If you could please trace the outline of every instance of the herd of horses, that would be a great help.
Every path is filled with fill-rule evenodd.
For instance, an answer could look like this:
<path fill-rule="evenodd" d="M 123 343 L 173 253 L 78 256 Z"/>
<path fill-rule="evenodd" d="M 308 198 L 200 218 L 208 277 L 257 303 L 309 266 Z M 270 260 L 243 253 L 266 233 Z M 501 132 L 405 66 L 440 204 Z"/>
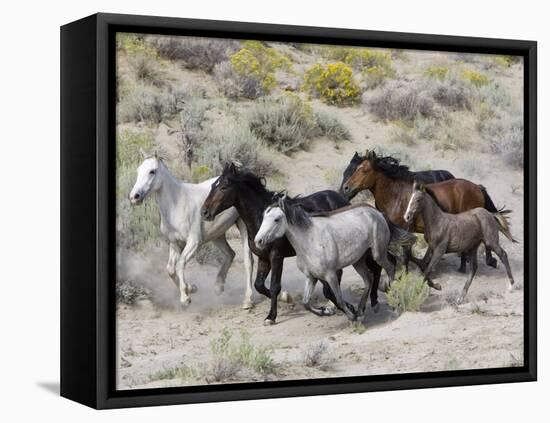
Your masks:
<path fill-rule="evenodd" d="M 445 253 L 461 254 L 460 272 L 465 272 L 469 262 L 469 273 L 458 303 L 463 302 L 477 270 L 477 250 L 484 243 L 487 266 L 497 267 L 495 253 L 504 265 L 512 289 L 514 281 L 506 253 L 499 243 L 499 231 L 512 242 L 517 242 L 511 234 L 508 219 L 509 210 L 497 209 L 484 187 L 464 179 L 457 179 L 447 170 L 437 170 L 414 172 L 391 156 L 380 156 L 369 150 L 363 157 L 355 153 L 345 171 L 339 191 L 327 190 L 292 198 L 283 193 L 268 190 L 264 179 L 232 163 L 226 163 L 221 175 L 197 184 L 183 182 L 171 174 L 164 161 L 157 153 L 146 155 L 137 170 L 137 179 L 129 195 L 132 204 L 140 204 L 153 192 L 160 212 L 160 230 L 169 243 L 168 273 L 179 290 L 181 305 L 187 306 L 196 287 L 187 280 L 185 267 L 203 243 L 210 242 L 219 249 L 221 258 L 216 281 L 216 293 L 223 293 L 226 276 L 235 255 L 226 238 L 226 232 L 235 224 L 240 231 L 243 250 L 246 286 L 242 308 L 253 308 L 252 288 L 270 299 L 271 305 L 264 323 L 275 324 L 284 258 L 296 256 L 296 264 L 305 277 L 303 304 L 306 309 L 319 316 L 332 315 L 338 307 L 350 320 L 363 319 L 368 299 L 373 307 L 377 307 L 382 268 L 388 277 L 387 288 L 394 279 L 396 262 L 401 259 L 407 272 L 410 260 L 422 271 L 426 284 L 440 291 L 441 285 L 432 281 L 434 270 Z M 363 281 L 364 290 L 357 307 L 343 300 L 340 285 L 344 268 L 352 265 Z M 317 281 L 322 283 L 324 295 L 332 305 L 316 307 L 309 302 Z M 417 238 L 415 233 L 422 233 L 428 245 L 424 258 L 416 258 L 411 251 Z M 364 203 L 351 204 L 352 197 L 364 190 L 370 190 L 375 200 L 375 206 Z M 253 255 L 258 259 L 256 278 L 253 283 Z M 271 272 L 269 288 L 264 283 Z"/>

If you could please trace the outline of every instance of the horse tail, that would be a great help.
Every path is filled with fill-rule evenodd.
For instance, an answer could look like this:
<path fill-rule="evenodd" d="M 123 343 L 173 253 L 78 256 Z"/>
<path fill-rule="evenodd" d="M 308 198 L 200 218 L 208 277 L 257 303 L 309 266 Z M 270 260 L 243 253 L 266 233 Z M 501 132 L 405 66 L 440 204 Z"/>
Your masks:
<path fill-rule="evenodd" d="M 404 245 L 410 247 L 415 243 L 417 239 L 416 235 L 394 224 L 384 215 L 387 223 L 390 230 L 390 240 L 389 244 L 388 249 L 391 254 L 395 256 L 400 256 L 402 253 Z"/>
<path fill-rule="evenodd" d="M 482 193 L 484 198 L 484 208 L 490 212 L 495 213 L 499 212 L 499 211 L 493 202 L 488 193 L 486 188 L 482 185 L 478 185 L 478 186 Z"/>
<path fill-rule="evenodd" d="M 511 210 L 502 210 L 492 214 L 494 217 L 497 223 L 498 228 L 500 232 L 504 234 L 510 241 L 514 243 L 518 243 L 517 239 L 514 239 L 511 233 L 510 228 L 509 218 L 507 214 L 511 213 Z"/>

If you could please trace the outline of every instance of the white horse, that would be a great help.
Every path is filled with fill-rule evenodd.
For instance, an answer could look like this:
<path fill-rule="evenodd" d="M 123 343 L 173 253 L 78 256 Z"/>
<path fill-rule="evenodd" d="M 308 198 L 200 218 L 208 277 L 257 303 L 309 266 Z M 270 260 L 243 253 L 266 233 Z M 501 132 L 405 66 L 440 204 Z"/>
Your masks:
<path fill-rule="evenodd" d="M 204 221 L 200 214 L 201 206 L 208 195 L 212 184 L 217 178 L 213 178 L 198 184 L 186 183 L 173 176 L 161 158 L 155 152 L 152 156 L 146 157 L 138 168 L 136 181 L 129 195 L 130 202 L 135 205 L 142 203 L 150 193 L 154 193 L 161 217 L 160 230 L 169 242 L 169 256 L 166 268 L 169 275 L 180 291 L 180 301 L 183 306 L 189 305 L 191 301 L 190 294 L 196 290 L 196 286 L 189 284 L 183 270 L 202 244 L 210 242 L 218 248 L 223 257 L 216 279 L 216 295 L 223 293 L 226 276 L 235 255 L 226 238 L 226 232 L 234 223 L 238 227 L 243 245 L 246 285 L 243 305 L 245 309 L 252 308 L 252 276 L 253 258 L 249 247 L 246 227 L 233 207 L 221 213 L 211 222 Z"/>
<path fill-rule="evenodd" d="M 264 214 L 262 224 L 255 238 L 256 245 L 260 248 L 285 235 L 296 251 L 297 263 L 299 269 L 306 277 L 303 301 L 304 306 L 310 311 L 309 301 L 315 285 L 318 280 L 326 281 L 332 290 L 336 299 L 336 304 L 352 321 L 357 317 L 343 300 L 336 270 L 352 265 L 364 282 L 365 289 L 358 308 L 357 315 L 363 315 L 372 285 L 371 276 L 365 261 L 366 252 L 370 249 L 374 259 L 386 272 L 391 282 L 394 278 L 395 268 L 388 259 L 387 249 L 391 238 L 390 230 L 382 214 L 375 209 L 365 204 L 350 206 L 328 212 L 309 214 L 298 205 L 292 205 L 283 199 L 279 200 L 278 204 L 267 208 Z"/>

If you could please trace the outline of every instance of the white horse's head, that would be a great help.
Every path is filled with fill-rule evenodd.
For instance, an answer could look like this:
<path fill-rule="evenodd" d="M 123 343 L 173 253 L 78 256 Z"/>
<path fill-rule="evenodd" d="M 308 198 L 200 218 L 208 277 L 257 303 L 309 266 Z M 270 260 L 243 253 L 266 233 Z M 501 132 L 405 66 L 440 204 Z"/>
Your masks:
<path fill-rule="evenodd" d="M 163 168 L 162 161 L 155 152 L 152 156 L 146 157 L 137 169 L 137 176 L 135 184 L 129 194 L 129 198 L 132 204 L 137 205 L 142 203 L 150 192 L 154 192 L 160 188 L 161 175 Z"/>
<path fill-rule="evenodd" d="M 425 188 L 423 184 L 420 184 L 415 181 L 413 185 L 412 193 L 405 212 L 404 217 L 405 222 L 410 223 L 414 218 L 421 208 L 421 202 L 425 193 Z"/>
<path fill-rule="evenodd" d="M 284 211 L 283 212 L 281 201 L 278 205 L 270 206 L 265 210 L 262 222 L 254 240 L 257 247 L 261 249 L 275 240 L 284 236 L 287 228 L 287 220 Z"/>

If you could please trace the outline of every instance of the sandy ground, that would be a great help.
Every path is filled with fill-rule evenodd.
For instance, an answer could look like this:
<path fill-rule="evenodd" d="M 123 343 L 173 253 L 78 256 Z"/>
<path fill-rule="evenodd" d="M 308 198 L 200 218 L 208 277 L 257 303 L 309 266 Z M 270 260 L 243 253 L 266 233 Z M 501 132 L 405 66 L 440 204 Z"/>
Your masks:
<path fill-rule="evenodd" d="M 320 318 L 304 310 L 299 301 L 294 305 L 280 302 L 277 324 L 268 328 L 262 325 L 270 304 L 255 293 L 256 307 L 249 312 L 240 307 L 244 290 L 243 269 L 240 239 L 234 238 L 230 241 L 238 256 L 229 272 L 225 293 L 218 297 L 214 293 L 215 268 L 192 263 L 187 272 L 199 289 L 188 309 L 182 310 L 177 307 L 178 292 L 164 271 L 167 246 L 140 255 L 121 253 L 122 273 L 152 289 L 155 295 L 154 304 L 144 300 L 136 306 L 118 306 L 119 389 L 213 383 L 206 377 L 158 377 L 160 372 L 183 365 L 197 369 L 206 369 L 212 361 L 210 344 L 226 328 L 237 335 L 241 329 L 249 332 L 253 346 L 272 346 L 277 369 L 275 374 L 239 373 L 223 383 L 262 380 L 275 380 L 484 368 L 523 365 L 523 271 L 522 196 L 521 173 L 508 170 L 500 160 L 492 160 L 488 154 L 475 153 L 479 164 L 467 178 L 483 183 L 498 206 L 505 204 L 514 211 L 511 217 L 513 232 L 520 242 L 514 245 L 501 236 L 503 247 L 507 250 L 516 282 L 516 290 L 507 293 L 508 282 L 501 262 L 496 270 L 486 266 L 480 251 L 480 266 L 465 303 L 458 308 L 450 304 L 458 296 L 466 277 L 457 272 L 459 257 L 448 255 L 439 266 L 436 279 L 443 287 L 442 292 L 432 291 L 420 312 L 399 315 L 388 306 L 384 294 L 380 293 L 381 304 L 377 313 L 370 309 L 364 322 L 365 331 L 350 324 L 342 314 Z M 428 145 L 415 147 L 409 152 L 401 145 L 382 144 L 385 128 L 357 110 L 354 116 L 341 115 L 354 134 L 354 142 L 344 142 L 336 149 L 333 144 L 322 140 L 315 143 L 308 152 L 300 152 L 289 158 L 275 160 L 283 174 L 294 176 L 285 181 L 291 193 L 307 192 L 339 183 L 341 172 L 353 153 L 375 145 L 389 152 L 397 148 L 416 165 L 419 157 L 430 157 L 431 168 L 447 168 L 460 177 L 470 168 L 463 164 L 471 156 L 437 153 Z M 292 259 L 286 259 L 282 286 L 298 299 L 303 289 L 303 278 Z M 344 295 L 355 304 L 358 300 L 362 284 L 352 269 L 346 269 L 343 279 Z M 305 353 L 320 342 L 327 346 L 323 366 L 307 367 L 304 362 Z"/>

